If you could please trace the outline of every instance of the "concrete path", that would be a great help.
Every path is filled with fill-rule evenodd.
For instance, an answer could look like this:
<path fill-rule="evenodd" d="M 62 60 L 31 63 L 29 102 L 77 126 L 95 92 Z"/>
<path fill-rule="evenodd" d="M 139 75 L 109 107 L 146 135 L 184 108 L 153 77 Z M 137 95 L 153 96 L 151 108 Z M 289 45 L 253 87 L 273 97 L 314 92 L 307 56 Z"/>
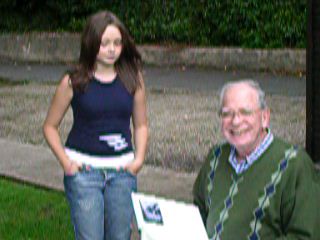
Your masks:
<path fill-rule="evenodd" d="M 306 96 L 306 80 L 305 76 L 288 76 L 270 73 L 261 72 L 239 71 L 226 71 L 210 69 L 187 68 L 175 67 L 171 68 L 167 67 L 161 67 L 145 66 L 144 69 L 145 83 L 148 88 L 156 88 L 167 89 L 173 88 L 196 91 L 210 91 L 219 89 L 227 81 L 249 78 L 257 80 L 261 85 L 267 94 L 276 94 L 294 96 Z M 9 62 L 0 62 L 0 77 L 15 81 L 20 80 L 56 82 L 60 79 L 66 69 L 71 66 L 56 64 L 21 64 Z"/>
<path fill-rule="evenodd" d="M 0 138 L 0 175 L 29 183 L 38 186 L 63 191 L 63 171 L 54 156 L 48 148 L 41 146 L 37 146 L 19 143 Z M 164 170 L 160 168 L 156 168 L 145 166 L 138 175 L 138 187 L 140 192 L 152 194 L 163 197 L 171 198 L 184 201 L 191 202 L 192 200 L 191 192 L 193 183 L 195 178 L 195 174 L 178 173 L 171 170 Z"/>

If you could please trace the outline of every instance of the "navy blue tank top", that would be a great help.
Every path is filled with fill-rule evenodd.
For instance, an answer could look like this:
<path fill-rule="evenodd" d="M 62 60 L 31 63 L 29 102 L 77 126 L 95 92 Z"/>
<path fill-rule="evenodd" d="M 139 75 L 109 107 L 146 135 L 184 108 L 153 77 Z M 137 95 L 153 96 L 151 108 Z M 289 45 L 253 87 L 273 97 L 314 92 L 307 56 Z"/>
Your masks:
<path fill-rule="evenodd" d="M 133 151 L 132 147 L 130 125 L 130 121 L 133 109 L 133 96 L 127 90 L 121 81 L 118 76 L 110 83 L 103 83 L 94 78 L 90 81 L 84 92 L 74 91 L 73 97 L 71 103 L 74 121 L 72 128 L 68 136 L 65 146 L 70 149 L 86 154 L 98 156 L 117 156 Z"/>

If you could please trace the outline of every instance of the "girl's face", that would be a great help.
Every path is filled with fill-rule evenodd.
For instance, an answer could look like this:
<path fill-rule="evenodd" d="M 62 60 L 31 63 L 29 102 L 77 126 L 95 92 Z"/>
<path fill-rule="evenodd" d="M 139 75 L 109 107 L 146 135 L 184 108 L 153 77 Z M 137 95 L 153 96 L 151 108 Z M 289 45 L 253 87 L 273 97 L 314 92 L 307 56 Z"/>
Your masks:
<path fill-rule="evenodd" d="M 122 37 L 119 29 L 114 25 L 108 25 L 105 30 L 102 36 L 100 47 L 99 51 L 97 55 L 97 64 L 108 65 L 106 66 L 112 65 L 112 67 L 119 58 L 121 54 L 122 48 Z"/>

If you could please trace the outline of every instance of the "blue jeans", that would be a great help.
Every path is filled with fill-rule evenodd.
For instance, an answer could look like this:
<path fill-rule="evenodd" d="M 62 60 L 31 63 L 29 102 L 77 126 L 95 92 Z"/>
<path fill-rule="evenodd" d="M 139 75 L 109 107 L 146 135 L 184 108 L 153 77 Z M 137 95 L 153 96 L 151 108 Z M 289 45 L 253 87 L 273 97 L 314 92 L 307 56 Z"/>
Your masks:
<path fill-rule="evenodd" d="M 78 240 L 129 240 L 131 233 L 131 223 L 133 216 L 133 208 L 131 200 L 131 191 L 137 191 L 137 177 L 128 172 L 124 171 L 90 169 L 89 171 L 85 170 L 79 172 L 71 176 L 64 176 L 64 183 L 66 196 L 70 205 L 72 222 L 74 227 L 75 237 Z"/>

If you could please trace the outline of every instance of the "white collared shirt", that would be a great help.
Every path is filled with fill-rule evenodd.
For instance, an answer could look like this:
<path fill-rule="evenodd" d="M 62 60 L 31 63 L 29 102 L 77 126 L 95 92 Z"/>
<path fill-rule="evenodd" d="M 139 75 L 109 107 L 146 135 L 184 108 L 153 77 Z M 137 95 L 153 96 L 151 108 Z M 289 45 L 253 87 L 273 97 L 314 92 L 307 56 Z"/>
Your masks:
<path fill-rule="evenodd" d="M 267 129 L 267 134 L 263 140 L 255 150 L 243 160 L 244 161 L 239 162 L 236 157 L 236 149 L 232 144 L 229 158 L 229 162 L 234 169 L 237 174 L 241 174 L 242 173 L 250 167 L 254 162 L 258 160 L 261 155 L 266 151 L 272 142 L 274 138 L 273 134 L 271 133 L 270 129 Z"/>

